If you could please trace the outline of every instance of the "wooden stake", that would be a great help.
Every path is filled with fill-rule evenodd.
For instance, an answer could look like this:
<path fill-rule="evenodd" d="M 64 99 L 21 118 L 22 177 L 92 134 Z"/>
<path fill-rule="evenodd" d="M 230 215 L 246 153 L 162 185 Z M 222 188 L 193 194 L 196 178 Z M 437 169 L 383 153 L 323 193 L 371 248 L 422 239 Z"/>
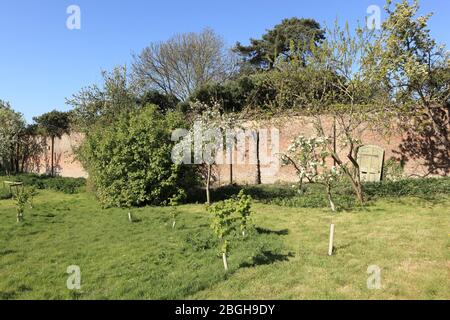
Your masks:
<path fill-rule="evenodd" d="M 227 262 L 226 253 L 224 253 L 222 254 L 224 267 L 227 272 L 228 270 L 228 266 Z"/>
<path fill-rule="evenodd" d="M 130 222 L 133 222 L 131 214 L 131 212 L 128 213 L 128 218 Z"/>
<path fill-rule="evenodd" d="M 335 225 L 333 224 L 331 224 L 330 229 L 329 247 L 328 251 L 328 255 L 331 256 L 333 253 L 333 247 L 334 235 Z"/>

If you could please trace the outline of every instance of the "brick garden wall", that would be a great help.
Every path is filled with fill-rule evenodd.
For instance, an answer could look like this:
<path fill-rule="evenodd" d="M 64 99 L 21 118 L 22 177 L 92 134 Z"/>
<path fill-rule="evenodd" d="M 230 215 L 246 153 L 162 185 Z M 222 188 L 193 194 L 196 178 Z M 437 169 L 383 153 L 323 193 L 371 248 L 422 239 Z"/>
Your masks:
<path fill-rule="evenodd" d="M 425 159 L 406 156 L 401 151 L 401 145 L 406 137 L 406 133 L 398 133 L 387 137 L 367 129 L 359 137 L 364 143 L 379 146 L 385 150 L 385 161 L 392 158 L 398 159 L 403 158 L 405 162 L 404 171 L 406 175 L 415 176 L 425 176 L 431 171 Z M 275 120 L 271 123 L 259 124 L 260 128 L 268 129 L 268 139 L 261 138 L 260 157 L 270 157 L 273 152 L 271 146 L 272 142 L 270 138 L 272 132 L 271 128 L 277 128 L 279 132 L 279 152 L 285 152 L 293 138 L 299 135 L 313 136 L 315 131 L 311 121 L 303 117 L 295 117 Z M 55 141 L 56 171 L 59 175 L 69 177 L 87 177 L 86 173 L 79 162 L 74 159 L 73 150 L 83 138 L 80 134 L 73 134 L 69 136 L 65 135 Z M 261 165 L 261 183 L 292 182 L 298 181 L 292 166 L 282 167 L 276 157 L 272 157 L 272 162 Z M 252 184 L 256 182 L 257 174 L 257 165 L 248 163 L 250 159 L 254 158 L 255 150 L 246 144 L 244 164 L 233 164 L 233 182 L 244 184 Z M 214 171 L 214 184 L 219 185 L 228 184 L 230 180 L 230 164 L 216 165 Z M 49 147 L 39 160 L 34 163 L 30 171 L 38 173 L 50 173 Z M 324 124 L 328 134 L 332 136 L 333 119 L 325 119 Z M 433 175 L 447 175 L 449 167 L 433 173 Z M 234 161 L 237 161 L 238 155 L 236 149 L 233 153 Z M 341 154 L 341 158 L 345 158 L 345 154 Z M 336 134 L 339 135 L 339 127 Z"/>

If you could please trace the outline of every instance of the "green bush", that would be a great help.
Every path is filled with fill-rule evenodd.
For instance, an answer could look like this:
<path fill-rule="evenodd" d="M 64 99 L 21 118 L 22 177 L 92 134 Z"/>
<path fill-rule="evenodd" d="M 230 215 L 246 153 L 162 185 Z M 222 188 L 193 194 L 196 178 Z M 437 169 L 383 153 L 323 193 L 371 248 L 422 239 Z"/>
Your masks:
<path fill-rule="evenodd" d="M 164 115 L 158 112 L 156 106 L 147 106 L 143 109 L 129 114 L 124 113 L 107 126 L 99 126 L 91 130 L 78 151 L 78 156 L 88 173 L 99 200 L 106 207 L 124 207 L 146 205 L 166 205 L 169 198 L 177 194 L 187 183 L 193 182 L 191 168 L 174 164 L 171 158 L 172 148 L 175 143 L 170 140 L 173 129 L 184 127 L 181 114 L 170 112 Z"/>
<path fill-rule="evenodd" d="M 19 174 L 9 179 L 22 182 L 26 186 L 31 186 L 37 189 L 47 189 L 51 190 L 58 191 L 68 194 L 72 194 L 77 193 L 80 189 L 86 185 L 86 180 L 83 178 L 56 177 L 52 177 L 47 175 L 27 174 Z"/>
<path fill-rule="evenodd" d="M 11 192 L 7 189 L 2 187 L 0 187 L 0 200 L 2 200 L 11 199 L 12 197 L 12 196 Z"/>
<path fill-rule="evenodd" d="M 365 193 L 370 197 L 374 198 L 387 197 L 414 196 L 428 198 L 433 198 L 437 196 L 450 194 L 450 178 L 425 178 L 423 179 L 406 179 L 397 181 L 393 181 L 377 183 L 366 183 L 364 186 Z"/>
<path fill-rule="evenodd" d="M 212 193 L 214 199 L 228 198 L 239 193 L 241 188 L 254 199 L 263 203 L 291 207 L 327 207 L 329 204 L 323 189 L 324 186 L 317 184 L 304 184 L 305 189 L 303 193 L 299 194 L 291 185 L 285 184 L 277 184 L 275 185 L 243 186 L 233 185 L 214 189 Z M 423 179 L 406 179 L 395 181 L 372 182 L 364 184 L 364 191 L 366 200 L 373 200 L 383 198 L 406 196 L 420 197 L 429 199 L 433 199 L 441 196 L 450 194 L 450 178 L 427 178 Z M 351 186 L 343 181 L 337 185 L 333 196 L 336 203 L 340 208 L 349 208 L 357 206 Z M 203 194 L 198 192 L 200 196 Z"/>

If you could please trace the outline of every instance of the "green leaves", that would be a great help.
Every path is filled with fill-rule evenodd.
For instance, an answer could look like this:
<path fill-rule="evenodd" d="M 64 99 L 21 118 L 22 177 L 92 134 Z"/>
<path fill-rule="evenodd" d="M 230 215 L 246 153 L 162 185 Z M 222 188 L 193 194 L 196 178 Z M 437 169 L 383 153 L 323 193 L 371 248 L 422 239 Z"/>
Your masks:
<path fill-rule="evenodd" d="M 25 206 L 29 203 L 31 207 L 32 205 L 32 199 L 35 193 L 36 192 L 34 188 L 19 188 L 15 191 L 17 192 L 14 194 L 14 202 L 16 207 L 17 215 L 17 222 L 22 222 L 24 219 L 23 214 L 24 216 Z"/>
<path fill-rule="evenodd" d="M 251 212 L 252 200 L 251 196 L 245 194 L 243 190 L 241 190 L 238 195 L 226 200 L 218 202 L 207 207 L 208 212 L 214 215 L 211 227 L 222 243 L 221 252 L 227 254 L 229 247 L 229 243 L 232 237 L 231 236 L 236 230 L 238 226 L 236 222 L 238 222 L 240 230 L 244 236 L 251 225 Z"/>
<path fill-rule="evenodd" d="M 186 183 L 183 181 L 188 169 L 172 163 L 171 154 L 173 143 L 170 139 L 172 130 L 182 126 L 182 121 L 180 117 L 175 115 L 164 116 L 159 113 L 156 106 L 148 106 L 144 110 L 122 115 L 108 127 L 99 127 L 88 134 L 79 151 L 79 157 L 89 174 L 89 177 L 95 186 L 99 200 L 105 206 L 129 207 L 149 204 L 154 205 L 166 205 L 171 197 L 178 202 L 182 198 L 177 198 Z"/>

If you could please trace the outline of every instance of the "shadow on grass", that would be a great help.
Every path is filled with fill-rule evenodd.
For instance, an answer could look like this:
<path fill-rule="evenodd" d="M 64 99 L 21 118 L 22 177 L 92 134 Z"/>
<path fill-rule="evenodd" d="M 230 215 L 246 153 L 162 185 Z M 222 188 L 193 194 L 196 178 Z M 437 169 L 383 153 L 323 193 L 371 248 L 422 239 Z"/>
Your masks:
<path fill-rule="evenodd" d="M 0 291 L 0 300 L 10 300 L 14 299 L 17 295 L 18 294 L 14 291 Z"/>
<path fill-rule="evenodd" d="M 340 250 L 343 250 L 348 248 L 351 247 L 352 244 L 350 243 L 345 244 L 336 246 L 333 246 L 333 254 L 337 254 Z"/>
<path fill-rule="evenodd" d="M 266 265 L 281 261 L 288 261 L 289 259 L 290 258 L 294 256 L 294 254 L 290 252 L 286 254 L 275 253 L 271 251 L 262 251 L 253 257 L 251 262 L 245 262 L 241 264 L 240 264 L 239 268 L 246 268 L 258 266 L 262 265 Z"/>
<path fill-rule="evenodd" d="M 289 230 L 288 229 L 284 229 L 276 231 L 264 228 L 258 227 L 256 227 L 256 232 L 259 234 L 266 234 L 283 235 L 287 235 L 289 234 Z"/>
<path fill-rule="evenodd" d="M 3 256 L 16 253 L 17 251 L 9 249 L 3 249 L 5 250 L 0 250 L 0 256 Z"/>

